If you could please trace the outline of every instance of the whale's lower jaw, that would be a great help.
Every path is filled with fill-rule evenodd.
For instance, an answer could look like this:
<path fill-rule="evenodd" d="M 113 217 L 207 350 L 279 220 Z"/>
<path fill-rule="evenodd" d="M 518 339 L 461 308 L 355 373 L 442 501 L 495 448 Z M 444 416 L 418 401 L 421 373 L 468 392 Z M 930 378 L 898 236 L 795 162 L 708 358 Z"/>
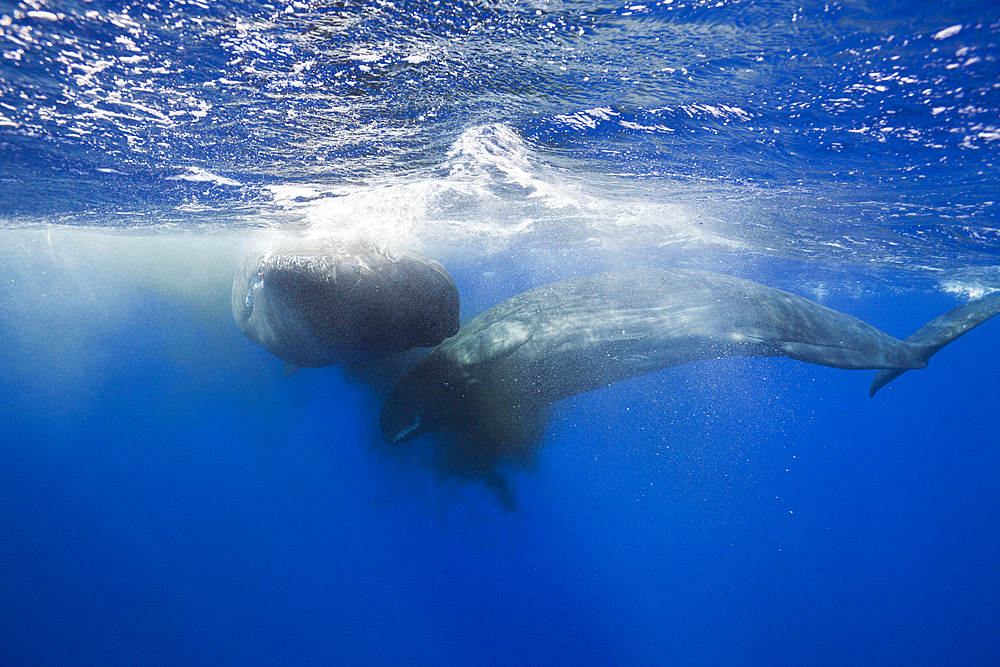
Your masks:
<path fill-rule="evenodd" d="M 391 444 L 396 445 L 405 443 L 419 436 L 423 432 L 419 430 L 421 423 L 419 416 L 414 412 L 414 422 L 401 430 L 393 437 Z"/>

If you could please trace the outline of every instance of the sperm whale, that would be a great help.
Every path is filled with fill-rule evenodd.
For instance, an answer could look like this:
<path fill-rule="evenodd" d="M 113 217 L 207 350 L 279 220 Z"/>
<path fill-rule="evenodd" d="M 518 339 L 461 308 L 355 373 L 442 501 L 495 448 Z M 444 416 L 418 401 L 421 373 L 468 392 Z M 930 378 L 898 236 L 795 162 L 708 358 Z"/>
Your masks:
<path fill-rule="evenodd" d="M 369 360 L 416 347 L 432 347 L 459 330 L 459 297 L 454 280 L 440 263 L 416 253 L 391 254 L 363 243 L 321 240 L 296 243 L 290 242 L 246 257 L 235 272 L 231 301 L 234 320 L 247 337 L 287 363 L 286 375 L 299 367 L 313 367 Z"/>
<path fill-rule="evenodd" d="M 479 458 L 485 468 L 506 455 L 529 447 L 544 431 L 549 403 L 678 364 L 730 356 L 787 358 L 842 369 L 881 369 L 871 386 L 870 395 L 906 370 L 923 368 L 938 350 L 1000 311 L 1000 293 L 958 307 L 935 320 L 902 341 L 852 316 L 823 306 L 805 298 L 741 278 L 698 270 L 651 269 L 593 275 L 541 286 L 507 300 L 471 320 L 407 372 L 392 391 L 380 414 L 381 431 L 387 443 L 402 444 L 431 431 L 445 431 L 462 439 L 466 455 Z"/>

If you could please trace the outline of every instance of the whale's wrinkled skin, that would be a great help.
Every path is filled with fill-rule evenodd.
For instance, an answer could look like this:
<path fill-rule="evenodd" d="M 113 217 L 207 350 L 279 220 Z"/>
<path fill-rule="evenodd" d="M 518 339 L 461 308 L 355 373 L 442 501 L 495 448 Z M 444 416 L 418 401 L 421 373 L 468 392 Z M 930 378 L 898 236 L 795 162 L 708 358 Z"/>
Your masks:
<path fill-rule="evenodd" d="M 247 337 L 293 367 L 316 367 L 375 359 L 415 347 L 431 347 L 457 332 L 459 325 L 459 299 L 456 285 L 447 270 L 435 260 L 412 253 L 393 255 L 365 245 L 325 240 L 283 245 L 248 257 L 237 267 L 232 290 L 232 309 L 235 322 Z"/>
<path fill-rule="evenodd" d="M 760 357 L 780 356 L 841 369 L 884 369 L 872 384 L 871 394 L 905 370 L 921 368 L 943 346 L 1000 311 L 1000 294 L 962 306 L 936 319 L 905 341 L 899 340 L 855 318 L 796 295 L 736 277 L 695 270 L 648 270 L 588 276 L 543 286 L 514 297 L 477 316 L 410 369 L 388 397 L 379 419 L 385 441 L 399 445 L 428 432 L 441 430 L 458 437 L 466 457 L 478 458 L 484 470 L 503 458 L 525 450 L 544 432 L 547 406 L 554 401 L 687 362 L 731 356 Z"/>

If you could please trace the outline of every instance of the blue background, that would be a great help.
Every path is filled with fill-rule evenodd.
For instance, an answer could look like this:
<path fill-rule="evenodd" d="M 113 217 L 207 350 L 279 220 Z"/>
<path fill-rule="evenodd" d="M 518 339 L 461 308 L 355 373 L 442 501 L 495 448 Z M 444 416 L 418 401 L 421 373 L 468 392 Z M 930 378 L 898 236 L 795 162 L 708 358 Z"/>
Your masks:
<path fill-rule="evenodd" d="M 419 464 L 420 451 L 389 451 L 377 431 L 380 392 L 331 366 L 281 378 L 281 362 L 244 338 L 230 318 L 229 289 L 235 258 L 260 230 L 350 226 L 323 206 L 346 203 L 445 262 L 461 288 L 463 319 L 540 283 L 611 267 L 677 265 L 729 272 L 800 293 L 902 337 L 971 296 L 997 287 L 1000 14 L 991 3 L 637 3 L 164 3 L 134 6 L 104 2 L 4 4 L 0 196 L 0 665 L 996 665 L 1000 651 L 1000 456 L 996 431 L 998 323 L 988 322 L 868 399 L 870 375 L 772 359 L 707 360 L 629 381 L 556 404 L 536 468 L 511 472 L 520 510 L 507 513 L 482 485 L 434 475 Z M 283 197 L 275 187 L 302 187 L 305 197 Z"/>

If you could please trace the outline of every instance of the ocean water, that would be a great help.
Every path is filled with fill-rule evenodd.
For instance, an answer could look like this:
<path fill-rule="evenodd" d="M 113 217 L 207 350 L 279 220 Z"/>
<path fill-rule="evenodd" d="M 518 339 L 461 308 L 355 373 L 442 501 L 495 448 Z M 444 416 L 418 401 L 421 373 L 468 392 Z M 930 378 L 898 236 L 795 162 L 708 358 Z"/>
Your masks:
<path fill-rule="evenodd" d="M 342 367 L 306 369 L 282 380 L 282 362 L 246 339 L 231 320 L 230 285 L 239 258 L 277 238 L 330 236 L 426 253 L 448 266 L 460 289 L 463 321 L 530 287 L 603 270 L 638 266 L 699 268 L 736 275 L 801 294 L 902 337 L 958 304 L 1000 288 L 1000 10 L 991 2 L 754 2 L 737 0 L 633 2 L 258 2 L 32 0 L 0 8 L 0 665 L 996 665 L 1000 655 L 1000 437 L 997 432 L 1000 321 L 989 321 L 868 399 L 871 372 L 838 370 L 781 359 L 706 359 L 557 403 L 534 467 L 509 471 L 519 509 L 508 512 L 484 485 L 428 470 L 426 440 L 396 451 L 383 444 L 376 424 L 385 389 Z"/>

